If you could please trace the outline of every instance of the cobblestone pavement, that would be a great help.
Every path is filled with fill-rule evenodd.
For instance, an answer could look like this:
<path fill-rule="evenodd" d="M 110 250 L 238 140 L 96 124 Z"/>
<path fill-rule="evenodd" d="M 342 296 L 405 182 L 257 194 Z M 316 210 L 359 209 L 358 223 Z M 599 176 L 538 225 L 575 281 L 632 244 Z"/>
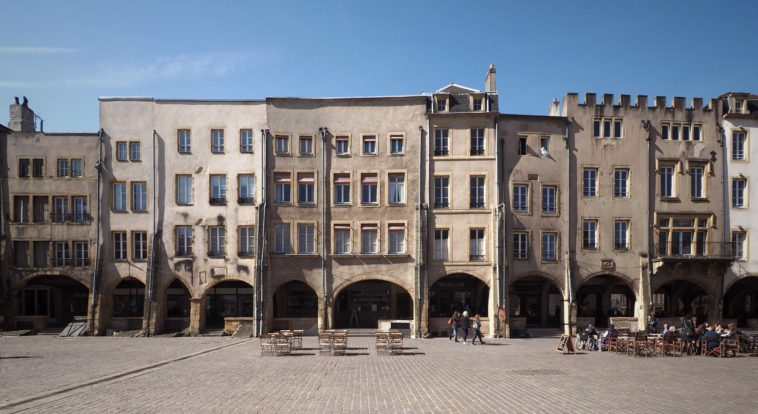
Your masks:
<path fill-rule="evenodd" d="M 554 352 L 557 339 L 492 340 L 483 346 L 464 345 L 443 339 L 406 339 L 404 356 L 376 356 L 372 338 L 350 338 L 348 356 L 318 356 L 316 338 L 304 338 L 304 349 L 289 357 L 261 357 L 258 339 L 208 338 L 63 338 L 40 336 L 34 337 L 0 337 L 0 412 L 217 412 L 221 413 L 278 412 L 410 412 L 570 412 L 574 413 L 615 412 L 708 412 L 753 413 L 758 402 L 758 358 L 746 357 L 733 358 L 671 357 L 638 358 L 598 352 L 563 355 Z"/>

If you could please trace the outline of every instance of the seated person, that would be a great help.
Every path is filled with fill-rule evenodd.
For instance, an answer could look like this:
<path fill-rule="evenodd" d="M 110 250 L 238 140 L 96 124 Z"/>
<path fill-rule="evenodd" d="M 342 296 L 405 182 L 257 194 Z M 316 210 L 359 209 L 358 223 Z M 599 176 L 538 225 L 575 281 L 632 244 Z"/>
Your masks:
<path fill-rule="evenodd" d="M 702 339 L 705 343 L 706 346 L 709 351 L 719 346 L 720 344 L 720 338 L 719 334 L 715 332 L 714 327 L 710 326 L 705 332 L 702 337 Z"/>
<path fill-rule="evenodd" d="M 608 338 L 617 338 L 618 336 L 618 332 L 615 328 L 613 324 L 610 324 L 608 328 L 602 335 L 599 340 L 600 341 L 598 345 L 598 350 L 605 349 L 606 349 L 606 345 L 608 340 Z"/>
<path fill-rule="evenodd" d="M 669 329 L 669 325 L 668 323 L 664 323 L 661 333 L 665 335 L 668 331 Z"/>
<path fill-rule="evenodd" d="M 676 328 L 672 326 L 668 330 L 663 336 L 663 338 L 664 342 L 671 343 L 675 342 L 679 338 L 679 334 L 676 329 Z"/>
<path fill-rule="evenodd" d="M 594 335 L 597 335 L 597 332 L 592 324 L 589 324 L 579 335 L 579 341 L 580 346 L 586 349 L 592 349 L 594 340 Z"/>
<path fill-rule="evenodd" d="M 738 336 L 742 336 L 742 332 L 738 329 L 734 323 L 729 323 L 728 326 L 726 333 L 727 333 L 729 338 L 733 338 Z"/>

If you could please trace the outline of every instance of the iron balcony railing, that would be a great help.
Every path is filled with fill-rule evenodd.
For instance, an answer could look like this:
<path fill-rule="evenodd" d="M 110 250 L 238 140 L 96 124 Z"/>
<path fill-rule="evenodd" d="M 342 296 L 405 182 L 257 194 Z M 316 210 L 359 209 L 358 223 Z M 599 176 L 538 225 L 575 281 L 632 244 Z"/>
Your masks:
<path fill-rule="evenodd" d="M 238 200 L 238 204 L 241 205 L 253 205 L 254 203 L 254 198 L 252 197 L 239 197 Z"/>
<path fill-rule="evenodd" d="M 656 257 L 660 259 L 729 259 L 734 258 L 735 249 L 733 244 L 729 242 L 702 242 L 700 243 L 676 243 L 656 244 L 655 249 Z"/>
<path fill-rule="evenodd" d="M 51 220 L 53 223 L 60 224 L 68 223 L 69 224 L 90 224 L 93 218 L 90 214 L 86 213 L 57 213 L 53 212 L 55 213 L 51 213 Z"/>
<path fill-rule="evenodd" d="M 209 200 L 210 205 L 226 205 L 226 198 L 219 198 L 211 197 Z"/>

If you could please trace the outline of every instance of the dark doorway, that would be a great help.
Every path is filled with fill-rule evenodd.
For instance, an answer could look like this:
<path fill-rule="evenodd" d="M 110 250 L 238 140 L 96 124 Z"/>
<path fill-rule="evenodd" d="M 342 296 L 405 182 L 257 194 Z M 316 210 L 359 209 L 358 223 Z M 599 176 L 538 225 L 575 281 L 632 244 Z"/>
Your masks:
<path fill-rule="evenodd" d="M 89 289 L 70 277 L 59 275 L 55 276 L 41 276 L 28 281 L 21 291 L 19 305 L 19 316 L 26 316 L 47 317 L 46 327 L 63 327 L 73 321 L 75 316 L 87 318 Z"/>
<path fill-rule="evenodd" d="M 206 306 L 206 327 L 211 328 L 222 328 L 224 325 L 224 317 L 253 317 L 253 298 L 254 290 L 252 286 L 242 281 L 226 281 L 218 284 L 207 291 Z"/>
<path fill-rule="evenodd" d="M 378 328 L 378 320 L 412 319 L 412 299 L 406 290 L 398 285 L 389 282 L 372 280 L 354 283 L 342 290 L 337 297 L 334 308 L 334 328 Z"/>
<path fill-rule="evenodd" d="M 488 317 L 489 289 L 482 281 L 475 277 L 467 274 L 455 274 L 441 278 L 430 287 L 429 310 L 429 317 L 448 317 L 452 314 L 453 310 L 468 310 L 472 316 L 478 314 L 482 317 Z"/>
<path fill-rule="evenodd" d="M 318 299 L 315 291 L 305 283 L 301 281 L 291 281 L 282 285 L 276 290 L 273 300 L 273 306 L 274 318 L 313 318 L 317 317 L 318 307 Z"/>
<path fill-rule="evenodd" d="M 510 288 L 510 312 L 511 316 L 520 317 L 526 317 L 526 322 L 527 326 L 538 327 L 558 327 L 561 323 L 563 296 L 556 286 L 546 278 L 538 276 L 531 276 L 521 279 L 513 283 Z"/>
<path fill-rule="evenodd" d="M 689 314 L 696 315 L 698 322 L 702 322 L 707 321 L 711 300 L 706 291 L 697 285 L 686 281 L 679 280 L 668 283 L 655 290 L 652 296 L 653 307 L 656 317 L 678 317 L 685 316 Z"/>
<path fill-rule="evenodd" d="M 758 318 L 758 277 L 747 277 L 733 284 L 726 293 L 724 299 L 724 318 L 737 318 L 737 325 L 743 327 L 748 326 L 747 319 L 754 319 Z"/>
<path fill-rule="evenodd" d="M 603 275 L 594 277 L 581 286 L 577 292 L 577 308 L 578 316 L 583 317 L 595 317 L 595 326 L 600 327 L 606 327 L 609 321 L 609 317 L 630 317 L 634 316 L 635 297 L 634 293 L 624 280 L 618 277 L 610 275 Z"/>

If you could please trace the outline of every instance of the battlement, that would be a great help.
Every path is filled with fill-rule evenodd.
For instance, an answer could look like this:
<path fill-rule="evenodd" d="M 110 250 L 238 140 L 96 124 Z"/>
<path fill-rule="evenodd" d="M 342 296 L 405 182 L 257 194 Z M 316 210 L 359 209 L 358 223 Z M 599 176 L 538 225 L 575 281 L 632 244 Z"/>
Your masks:
<path fill-rule="evenodd" d="M 690 102 L 689 106 L 686 106 L 686 97 L 671 97 L 670 106 L 666 106 L 667 97 L 663 96 L 656 96 L 652 101 L 652 106 L 648 106 L 648 95 L 637 95 L 633 105 L 631 102 L 631 95 L 623 94 L 618 97 L 618 101 L 614 104 L 614 94 L 602 94 L 600 101 L 597 100 L 598 94 L 589 92 L 584 94 L 584 102 L 579 102 L 579 93 L 571 93 L 567 93 L 564 99 L 564 106 L 607 107 L 613 107 L 629 109 L 648 110 L 689 111 L 711 111 L 717 107 L 718 99 L 711 99 L 706 106 L 703 106 L 703 98 L 697 97 L 693 97 Z"/>

